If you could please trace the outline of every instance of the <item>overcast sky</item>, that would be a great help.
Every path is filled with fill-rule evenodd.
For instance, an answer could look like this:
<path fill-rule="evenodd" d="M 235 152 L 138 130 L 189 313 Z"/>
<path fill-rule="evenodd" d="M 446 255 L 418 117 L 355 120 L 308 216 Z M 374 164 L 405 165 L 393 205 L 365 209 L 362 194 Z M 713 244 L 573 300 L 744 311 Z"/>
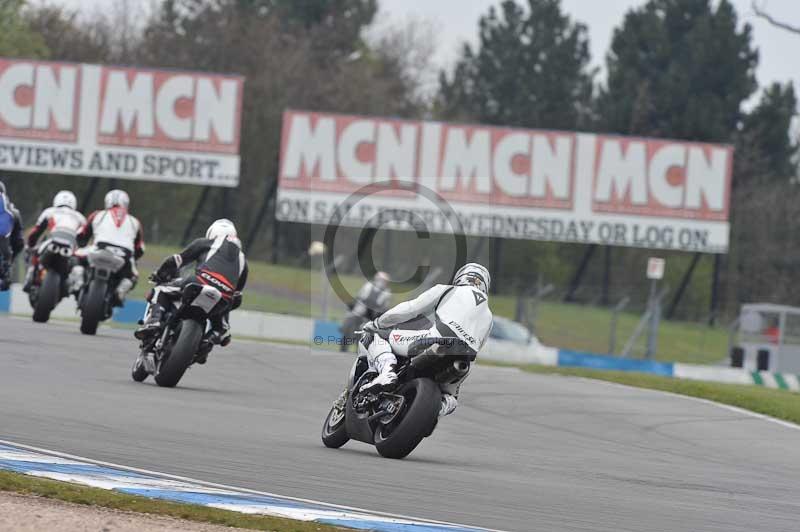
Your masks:
<path fill-rule="evenodd" d="M 437 63 L 444 66 L 451 64 L 457 56 L 463 41 L 477 42 L 477 19 L 488 10 L 489 6 L 498 4 L 500 0 L 381 0 L 382 12 L 380 17 L 393 21 L 401 21 L 411 16 L 416 16 L 432 20 L 436 26 L 438 35 Z M 753 27 L 754 42 L 760 51 L 760 62 L 757 74 L 759 84 L 763 86 L 774 81 L 794 81 L 796 89 L 800 89 L 800 36 L 770 26 L 767 22 L 755 17 L 750 6 L 752 0 L 732 0 L 742 23 L 749 22 Z M 614 28 L 620 24 L 629 9 L 644 4 L 645 0 L 562 0 L 562 5 L 572 18 L 586 24 L 589 29 L 592 59 L 595 64 L 602 67 L 611 39 Z M 800 0 L 758 0 L 760 5 L 765 5 L 769 12 L 780 19 L 800 25 Z M 527 0 L 517 0 L 526 4 Z"/>
<path fill-rule="evenodd" d="M 413 17 L 431 21 L 436 28 L 437 42 L 436 64 L 442 67 L 452 64 L 462 43 L 466 41 L 475 42 L 477 38 L 477 20 L 492 4 L 498 4 L 500 0 L 380 0 L 381 10 L 378 21 L 378 27 L 401 22 Z M 760 64 L 757 74 L 759 83 L 763 86 L 774 81 L 794 80 L 796 89 L 800 89 L 800 36 L 775 28 L 753 15 L 750 5 L 752 0 L 732 0 L 740 16 L 740 22 L 750 22 L 754 28 L 754 41 L 761 54 Z M 626 11 L 633 7 L 643 4 L 645 0 L 562 0 L 563 7 L 573 18 L 586 24 L 589 29 L 593 62 L 602 67 L 614 28 L 620 24 Z M 758 0 L 772 15 L 800 26 L 800 0 Z M 116 0 L 49 0 L 75 8 L 98 9 Z M 522 4 L 527 0 L 517 0 Z"/>

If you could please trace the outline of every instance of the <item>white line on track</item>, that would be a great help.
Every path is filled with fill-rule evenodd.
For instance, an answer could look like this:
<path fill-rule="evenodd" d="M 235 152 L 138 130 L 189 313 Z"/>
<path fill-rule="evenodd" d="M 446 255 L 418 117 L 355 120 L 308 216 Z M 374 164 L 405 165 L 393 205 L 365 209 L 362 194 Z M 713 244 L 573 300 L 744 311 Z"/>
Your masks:
<path fill-rule="evenodd" d="M 209 482 L 182 476 L 166 474 L 145 469 L 131 467 L 103 461 L 95 460 L 75 455 L 50 450 L 0 439 L 0 444 L 15 447 L 61 458 L 79 461 L 101 466 L 109 467 L 131 472 L 156 476 L 168 479 L 193 483 L 212 488 L 222 489 L 257 495 L 322 506 L 334 509 L 365 513 L 369 515 L 408 520 L 453 527 L 472 528 L 488 532 L 507 532 L 502 530 L 435 520 L 413 517 L 405 515 L 374 511 L 356 507 L 332 504 L 314 500 L 281 495 L 273 493 Z"/>

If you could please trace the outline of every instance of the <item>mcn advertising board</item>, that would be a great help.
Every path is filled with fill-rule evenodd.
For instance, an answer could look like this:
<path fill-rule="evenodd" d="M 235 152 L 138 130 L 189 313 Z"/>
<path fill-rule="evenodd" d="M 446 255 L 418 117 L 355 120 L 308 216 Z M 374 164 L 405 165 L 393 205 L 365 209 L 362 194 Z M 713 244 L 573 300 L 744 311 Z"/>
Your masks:
<path fill-rule="evenodd" d="M 0 168 L 10 170 L 235 187 L 239 178 L 239 143 L 243 78 L 216 74 L 0 58 Z"/>
<path fill-rule="evenodd" d="M 283 118 L 277 213 L 280 220 L 309 223 L 413 229 L 421 223 L 431 232 L 456 231 L 471 235 L 722 253 L 728 250 L 730 185 L 733 160 L 732 146 L 576 132 L 532 130 L 288 111 Z"/>

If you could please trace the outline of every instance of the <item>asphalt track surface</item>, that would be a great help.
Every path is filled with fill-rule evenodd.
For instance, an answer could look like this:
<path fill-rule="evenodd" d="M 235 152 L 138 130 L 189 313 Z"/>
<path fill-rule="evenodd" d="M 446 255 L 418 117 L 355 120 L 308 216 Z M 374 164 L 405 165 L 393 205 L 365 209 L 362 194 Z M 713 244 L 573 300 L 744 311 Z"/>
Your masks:
<path fill-rule="evenodd" d="M 214 482 L 380 511 L 514 531 L 796 531 L 800 529 L 800 430 L 685 398 L 580 379 L 526 374 L 518 371 L 477 366 L 464 387 L 458 412 L 441 422 L 435 434 L 402 462 L 380 458 L 372 447 L 352 441 L 340 450 L 324 449 L 319 438 L 320 426 L 350 367 L 351 356 L 275 344 L 239 342 L 213 353 L 207 366 L 191 368 L 178 389 L 165 389 L 130 381 L 129 371 L 137 347 L 129 331 L 101 329 L 97 337 L 81 337 L 77 324 L 37 324 L 18 318 L 0 318 L 0 438 L 91 458 Z"/>

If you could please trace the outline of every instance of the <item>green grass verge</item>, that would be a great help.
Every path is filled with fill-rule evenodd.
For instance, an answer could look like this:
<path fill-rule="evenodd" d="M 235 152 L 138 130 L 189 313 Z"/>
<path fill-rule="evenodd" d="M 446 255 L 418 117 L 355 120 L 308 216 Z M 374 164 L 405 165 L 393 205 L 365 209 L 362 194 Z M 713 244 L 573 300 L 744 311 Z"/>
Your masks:
<path fill-rule="evenodd" d="M 4 491 L 35 495 L 72 503 L 176 518 L 198 522 L 256 530 L 265 530 L 277 532 L 328 532 L 341 531 L 345 529 L 316 523 L 299 521 L 275 517 L 251 515 L 201 506 L 169 502 L 124 494 L 102 489 L 88 487 L 4 471 L 0 471 L 0 491 Z"/>
<path fill-rule="evenodd" d="M 255 261 L 250 262 L 250 277 L 243 304 L 243 309 L 312 317 L 320 316 L 320 274 L 316 271 Z M 553 302 L 542 302 L 537 310 L 536 334 L 543 343 L 565 349 L 605 354 L 609 347 L 611 312 L 605 308 Z M 702 324 L 672 321 L 663 321 L 660 331 L 656 359 L 660 360 L 703 364 L 716 363 L 726 357 L 728 337 L 725 328 L 710 328 Z M 139 267 L 143 279 L 158 265 L 163 258 L 175 252 L 176 247 L 150 246 L 147 253 L 140 262 Z M 617 352 L 622 346 L 632 333 L 641 316 L 623 312 L 619 317 L 617 335 Z M 517 297 L 505 295 L 491 297 L 491 308 L 496 315 L 514 318 Z M 340 320 L 347 309 L 332 292 L 329 301 L 329 319 Z M 341 279 L 343 284 L 351 293 L 355 293 L 363 281 L 357 277 L 344 275 Z M 136 288 L 132 297 L 142 298 L 149 285 L 144 279 Z M 645 341 L 644 334 L 634 348 L 632 356 L 643 356 Z M 403 301 L 406 294 L 395 294 L 395 302 Z"/>
<path fill-rule="evenodd" d="M 605 354 L 609 349 L 610 326 L 612 317 L 611 311 L 605 308 L 555 302 L 542 302 L 537 312 L 536 335 L 544 344 L 577 351 Z M 728 345 L 727 329 L 719 327 L 711 328 L 703 324 L 674 321 L 661 321 L 655 359 L 659 360 L 703 364 L 713 364 L 725 358 Z M 624 344 L 632 334 L 640 318 L 639 314 L 621 313 L 618 320 L 616 354 L 620 353 Z M 491 298 L 491 307 L 494 313 L 502 316 L 513 317 L 516 303 L 514 297 L 501 297 Z M 632 357 L 644 357 L 646 335 L 642 335 L 632 351 Z"/>
<path fill-rule="evenodd" d="M 534 365 L 516 366 L 531 373 L 544 374 L 553 374 L 588 378 L 612 382 L 626 385 L 669 392 L 700 398 L 738 407 L 780 419 L 800 424 L 800 395 L 790 391 L 766 388 L 753 385 L 726 384 L 673 378 L 633 372 L 595 370 L 583 368 L 553 367 Z"/>

